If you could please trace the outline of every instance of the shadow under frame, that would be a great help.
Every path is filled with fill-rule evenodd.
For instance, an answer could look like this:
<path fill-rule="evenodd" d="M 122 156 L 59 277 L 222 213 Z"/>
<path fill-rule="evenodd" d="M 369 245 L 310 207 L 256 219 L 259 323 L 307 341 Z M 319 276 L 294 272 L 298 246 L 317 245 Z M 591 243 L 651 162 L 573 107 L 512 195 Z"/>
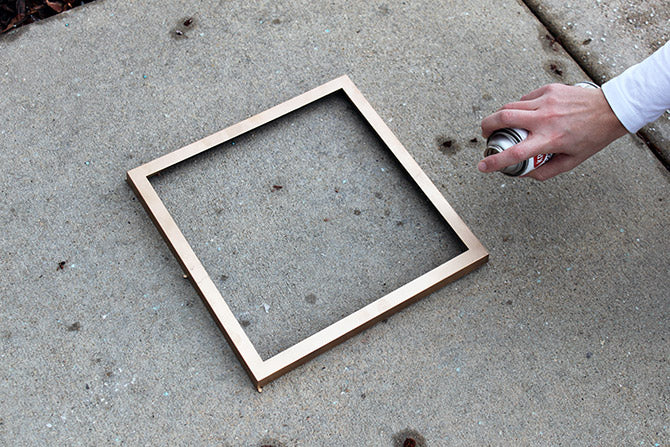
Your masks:
<path fill-rule="evenodd" d="M 488 252 L 470 230 L 349 78 L 344 75 L 229 127 L 128 171 L 127 180 L 213 317 L 259 392 L 264 385 L 412 303 L 473 270 L 488 261 Z M 170 167 L 270 122 L 340 90 L 344 93 L 393 154 L 420 189 L 467 248 L 464 252 L 378 299 L 266 360 L 262 359 L 151 184 L 148 178 Z"/>

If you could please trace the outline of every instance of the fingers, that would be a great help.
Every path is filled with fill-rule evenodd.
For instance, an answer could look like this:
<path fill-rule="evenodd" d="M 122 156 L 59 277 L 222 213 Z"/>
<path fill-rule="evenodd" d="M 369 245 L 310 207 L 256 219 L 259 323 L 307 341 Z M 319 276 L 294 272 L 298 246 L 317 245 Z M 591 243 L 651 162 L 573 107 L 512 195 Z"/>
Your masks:
<path fill-rule="evenodd" d="M 530 138 L 515 145 L 509 149 L 497 154 L 489 156 L 479 162 L 478 169 L 482 172 L 491 172 L 498 171 L 504 168 L 521 162 L 541 153 L 542 141 L 537 138 Z"/>
<path fill-rule="evenodd" d="M 533 126 L 536 118 L 534 111 L 530 110 L 516 110 L 502 109 L 483 119 L 481 124 L 482 132 L 482 136 L 487 139 L 494 130 L 508 127 L 519 128 L 528 128 Z"/>
<path fill-rule="evenodd" d="M 566 172 L 572 169 L 580 163 L 574 157 L 563 154 L 556 154 L 550 161 L 531 172 L 523 177 L 529 177 L 540 181 L 544 181 L 564 172 Z"/>
<path fill-rule="evenodd" d="M 521 98 L 522 101 L 526 101 L 536 99 L 546 94 L 561 88 L 567 87 L 563 84 L 559 84 L 555 83 L 553 84 L 548 84 L 541 87 L 537 89 L 532 91 Z"/>
<path fill-rule="evenodd" d="M 530 100 L 523 100 L 510 103 L 506 104 L 498 110 L 536 110 L 541 106 L 541 101 L 537 99 Z"/>
<path fill-rule="evenodd" d="M 540 97 L 544 94 L 546 90 L 546 86 L 544 86 L 534 90 L 527 94 L 521 97 L 521 101 L 526 101 L 536 99 Z"/>

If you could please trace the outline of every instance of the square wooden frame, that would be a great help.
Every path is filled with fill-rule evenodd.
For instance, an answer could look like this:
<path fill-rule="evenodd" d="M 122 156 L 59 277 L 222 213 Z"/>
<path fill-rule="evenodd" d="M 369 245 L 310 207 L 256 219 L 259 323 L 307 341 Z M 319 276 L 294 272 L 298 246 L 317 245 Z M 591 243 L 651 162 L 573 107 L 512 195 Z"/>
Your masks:
<path fill-rule="evenodd" d="M 488 260 L 488 253 L 380 117 L 349 78 L 345 75 L 211 135 L 142 165 L 127 172 L 127 180 L 209 310 L 259 392 L 265 384 L 417 300 L 478 267 Z M 448 261 L 270 358 L 263 361 L 149 181 L 150 177 L 170 167 L 283 116 L 339 90 L 343 91 L 416 183 L 466 247 L 465 251 Z"/>

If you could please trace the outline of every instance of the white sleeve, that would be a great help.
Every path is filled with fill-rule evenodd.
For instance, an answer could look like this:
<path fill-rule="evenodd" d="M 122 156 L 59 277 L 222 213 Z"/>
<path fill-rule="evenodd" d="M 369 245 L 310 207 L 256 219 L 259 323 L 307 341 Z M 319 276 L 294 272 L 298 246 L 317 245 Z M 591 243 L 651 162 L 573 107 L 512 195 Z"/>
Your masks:
<path fill-rule="evenodd" d="M 670 109 L 670 40 L 666 44 L 642 62 L 631 67 L 618 76 L 605 83 L 602 87 L 603 92 L 610 106 L 619 120 L 629 132 L 634 133 L 646 124 L 658 119 L 666 110 Z"/>

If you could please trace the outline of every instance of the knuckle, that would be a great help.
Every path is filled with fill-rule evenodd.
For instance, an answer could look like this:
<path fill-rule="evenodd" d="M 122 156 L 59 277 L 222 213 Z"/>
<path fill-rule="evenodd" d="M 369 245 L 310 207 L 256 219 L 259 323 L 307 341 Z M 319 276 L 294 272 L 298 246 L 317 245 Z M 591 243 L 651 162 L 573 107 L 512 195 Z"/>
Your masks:
<path fill-rule="evenodd" d="M 504 109 L 499 112 L 500 114 L 499 116 L 501 121 L 505 123 L 510 122 L 514 119 L 514 112 L 508 109 Z"/>
<path fill-rule="evenodd" d="M 554 97 L 546 98 L 544 106 L 542 110 L 542 119 L 549 120 L 553 120 L 560 116 L 561 110 L 560 104 L 558 99 Z"/>
<path fill-rule="evenodd" d="M 560 108 L 556 105 L 549 105 L 544 108 L 538 117 L 538 120 L 543 123 L 547 128 L 554 130 L 559 123 L 556 122 L 561 119 L 562 116 Z"/>
<path fill-rule="evenodd" d="M 555 107 L 557 107 L 559 103 L 559 99 L 555 96 L 552 95 L 545 98 L 545 105 L 550 111 L 555 112 Z"/>
<path fill-rule="evenodd" d="M 555 83 L 551 83 L 546 86 L 546 90 L 547 92 L 552 94 L 556 93 L 561 90 L 561 88 L 564 86 L 561 84 Z"/>

